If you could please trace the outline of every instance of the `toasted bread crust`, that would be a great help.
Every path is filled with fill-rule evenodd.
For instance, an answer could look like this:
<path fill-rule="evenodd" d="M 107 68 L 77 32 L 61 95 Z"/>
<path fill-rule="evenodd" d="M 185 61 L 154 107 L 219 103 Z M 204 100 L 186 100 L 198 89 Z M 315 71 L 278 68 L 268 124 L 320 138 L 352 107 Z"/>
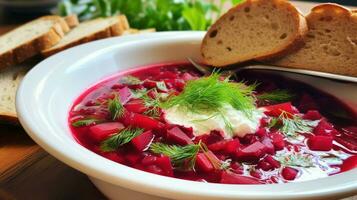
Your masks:
<path fill-rule="evenodd" d="M 72 42 L 68 44 L 57 48 L 52 48 L 54 49 L 49 48 L 46 50 L 42 51 L 42 54 L 44 57 L 48 57 L 59 52 L 72 47 L 85 43 L 92 41 L 120 35 L 124 32 L 123 27 L 121 24 L 121 20 L 119 20 L 119 22 L 114 24 L 107 28 L 103 30 L 99 31 L 94 34 L 87 36 L 78 40 Z"/>
<path fill-rule="evenodd" d="M 298 48 L 303 45 L 303 37 L 307 32 L 308 30 L 306 21 L 304 17 L 299 10 L 298 10 L 290 3 L 285 0 L 270 0 L 277 5 L 284 4 L 283 6 L 293 14 L 294 19 L 296 26 L 296 30 L 298 30 L 295 35 L 285 46 L 274 49 L 268 52 L 263 55 L 258 55 L 255 57 L 248 57 L 240 59 L 235 62 L 219 63 L 215 63 L 214 66 L 219 67 L 223 67 L 234 64 L 241 63 L 252 60 L 262 60 L 279 57 L 285 55 L 290 52 L 294 49 Z M 204 59 L 204 63 L 211 64 L 205 57 L 203 53 L 208 40 L 209 40 L 209 36 L 212 31 L 217 29 L 225 20 L 231 16 L 236 12 L 241 10 L 245 7 L 250 7 L 254 3 L 263 3 L 263 0 L 247 0 L 243 3 L 239 4 L 231 9 L 216 21 L 208 31 L 204 38 L 202 43 L 201 48 L 202 55 Z"/>
<path fill-rule="evenodd" d="M 50 19 L 56 22 L 52 28 L 46 33 L 38 37 L 33 40 L 23 44 L 15 48 L 11 51 L 6 52 L 0 56 L 0 69 L 16 64 L 20 63 L 33 56 L 40 53 L 41 51 L 54 45 L 58 43 L 65 34 L 65 33 L 69 31 L 69 28 L 65 22 L 61 17 L 57 16 L 45 16 L 36 20 L 46 19 Z M 28 22 L 31 23 L 33 22 Z"/>
<path fill-rule="evenodd" d="M 321 64 L 309 62 L 307 62 L 302 58 L 302 54 L 300 54 L 300 51 L 304 51 L 304 48 L 302 48 L 291 52 L 287 56 L 280 59 L 273 59 L 270 63 L 281 66 L 295 68 L 326 72 L 344 75 L 355 76 L 357 77 L 357 65 L 355 64 L 348 65 L 345 63 L 339 62 L 341 63 L 330 64 L 334 62 L 323 63 L 323 58 L 320 58 Z M 330 20 L 331 16 L 344 20 L 345 20 L 345 23 L 349 22 L 349 26 L 352 26 L 351 23 L 356 24 L 352 27 L 357 27 L 357 15 L 354 11 L 340 5 L 331 3 L 323 3 L 325 4 L 320 4 L 311 9 L 311 11 L 306 17 L 308 24 L 310 28 L 314 26 L 313 24 L 318 20 L 322 21 L 326 21 Z M 309 36 L 309 32 L 306 37 L 304 37 L 305 43 L 310 44 L 307 42 L 316 39 L 309 39 L 307 36 Z M 357 53 L 356 48 L 354 51 L 355 53 L 350 56 L 354 57 Z M 350 41 L 353 46 L 357 47 L 354 41 Z M 337 27 L 336 25 L 335 29 L 340 29 L 343 27 Z M 346 37 L 347 41 L 352 38 Z M 356 35 L 356 33 L 350 35 Z M 346 51 L 344 55 L 347 55 Z M 295 61 L 299 58 L 299 61 Z M 331 41 L 334 39 L 332 37 Z M 295 58 L 298 54 L 299 56 Z M 318 56 L 323 56 L 322 54 Z M 356 31 L 357 29 L 353 29 Z M 353 48 L 349 49 L 352 50 Z"/>
<path fill-rule="evenodd" d="M 78 15 L 72 14 L 74 15 L 69 15 L 65 17 L 64 18 L 65 21 L 70 29 L 71 29 L 79 25 L 79 20 L 77 16 Z"/>

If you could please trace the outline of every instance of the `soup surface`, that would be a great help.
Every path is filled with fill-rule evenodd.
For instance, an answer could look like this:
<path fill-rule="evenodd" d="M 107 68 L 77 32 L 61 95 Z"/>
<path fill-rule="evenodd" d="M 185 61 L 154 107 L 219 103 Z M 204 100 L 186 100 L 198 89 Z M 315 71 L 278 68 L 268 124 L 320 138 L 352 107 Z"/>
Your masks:
<path fill-rule="evenodd" d="M 118 74 L 91 87 L 76 100 L 69 114 L 69 124 L 74 136 L 79 143 L 90 150 L 115 162 L 141 170 L 165 176 L 196 181 L 230 184 L 268 184 L 310 180 L 336 174 L 357 167 L 357 131 L 356 114 L 335 98 L 302 83 L 280 77 L 262 73 L 252 72 L 231 76 L 223 73 L 215 72 L 208 76 L 202 76 L 191 64 L 164 64 L 139 68 Z"/>

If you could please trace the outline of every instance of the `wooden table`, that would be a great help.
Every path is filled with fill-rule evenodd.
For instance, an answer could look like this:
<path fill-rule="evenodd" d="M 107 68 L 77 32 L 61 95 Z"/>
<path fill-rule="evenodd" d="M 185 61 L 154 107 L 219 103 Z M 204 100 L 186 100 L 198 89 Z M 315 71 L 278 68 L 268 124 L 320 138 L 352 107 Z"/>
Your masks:
<path fill-rule="evenodd" d="M 31 140 L 21 127 L 6 125 L 0 125 L 0 200 L 5 199 L 34 199 L 38 200 L 47 199 L 84 199 L 88 200 L 95 199 L 106 199 L 94 186 L 85 175 L 73 169 L 62 163 L 47 153 Z M 313 4 L 298 2 L 296 4 L 306 13 Z M 0 27 L 0 35 L 13 28 L 13 26 L 8 26 L 6 27 Z M 356 196 L 344 200 L 357 200 L 357 196 Z"/>

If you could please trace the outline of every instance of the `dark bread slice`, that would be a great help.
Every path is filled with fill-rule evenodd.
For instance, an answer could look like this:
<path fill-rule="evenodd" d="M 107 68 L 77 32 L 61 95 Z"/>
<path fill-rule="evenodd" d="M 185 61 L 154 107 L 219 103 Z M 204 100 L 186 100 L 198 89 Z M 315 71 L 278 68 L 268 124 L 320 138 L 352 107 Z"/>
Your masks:
<path fill-rule="evenodd" d="M 346 8 L 336 4 L 320 4 L 312 9 L 310 14 L 306 18 L 308 23 L 309 31 L 304 40 L 304 47 L 276 61 L 272 62 L 274 65 L 318 71 L 333 73 L 352 76 L 357 76 L 357 11 L 352 11 Z"/>
<path fill-rule="evenodd" d="M 246 1 L 232 8 L 214 23 L 205 36 L 202 43 L 201 52 L 205 63 L 211 65 L 219 67 L 256 59 L 263 59 L 281 56 L 298 47 L 307 31 L 307 25 L 304 17 L 292 4 L 285 0 L 246 0 Z"/>

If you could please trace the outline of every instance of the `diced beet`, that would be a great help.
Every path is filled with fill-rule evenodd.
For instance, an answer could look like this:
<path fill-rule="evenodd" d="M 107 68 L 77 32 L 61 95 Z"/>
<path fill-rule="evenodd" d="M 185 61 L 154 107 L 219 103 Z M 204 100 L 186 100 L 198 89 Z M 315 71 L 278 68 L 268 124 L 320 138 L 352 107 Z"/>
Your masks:
<path fill-rule="evenodd" d="M 166 156 L 159 156 L 158 158 L 157 156 L 156 164 L 162 169 L 163 173 L 163 175 L 169 176 L 172 177 L 173 175 L 173 167 L 172 167 L 170 158 Z"/>
<path fill-rule="evenodd" d="M 278 132 L 273 133 L 271 134 L 272 142 L 275 148 L 275 150 L 282 150 L 285 146 L 284 136 Z"/>
<path fill-rule="evenodd" d="M 129 113 L 124 117 L 123 122 L 125 125 L 126 126 L 130 126 L 135 127 L 142 128 L 146 130 L 158 130 L 165 126 L 164 125 L 158 121 L 145 115 L 140 114 L 136 113 Z"/>
<path fill-rule="evenodd" d="M 128 164 L 133 165 L 135 164 L 140 160 L 142 156 L 140 154 L 134 153 L 126 153 L 125 155 L 125 159 L 130 163 Z"/>
<path fill-rule="evenodd" d="M 259 168 L 265 171 L 268 171 L 273 169 L 272 165 L 270 163 L 263 160 L 259 162 L 257 166 Z"/>
<path fill-rule="evenodd" d="M 118 122 L 107 122 L 109 123 L 104 123 L 92 126 L 89 129 L 89 135 L 95 142 L 100 143 L 111 135 L 115 133 L 116 133 L 124 128 L 123 124 L 122 124 Z"/>
<path fill-rule="evenodd" d="M 267 135 L 267 131 L 266 128 L 259 128 L 257 132 L 255 133 L 257 136 L 262 138 L 263 137 Z"/>
<path fill-rule="evenodd" d="M 265 145 L 266 149 L 266 151 L 268 154 L 272 154 L 272 156 L 275 152 L 275 148 L 273 144 L 271 139 L 268 137 L 264 137 L 261 142 L 261 143 Z"/>
<path fill-rule="evenodd" d="M 261 179 L 262 175 L 262 172 L 258 170 L 254 169 L 255 170 L 251 170 L 249 173 L 251 176 L 257 178 L 257 179 Z"/>
<path fill-rule="evenodd" d="M 357 168 L 357 155 L 353 155 L 355 156 L 352 156 L 343 161 L 343 164 L 341 166 L 341 172 L 343 172 L 354 169 L 355 168 Z"/>
<path fill-rule="evenodd" d="M 140 99 L 130 100 L 127 104 L 126 103 L 124 107 L 130 112 L 138 113 L 140 114 L 144 113 L 147 109 L 144 104 L 144 101 Z"/>
<path fill-rule="evenodd" d="M 182 79 L 186 81 L 197 79 L 195 78 L 197 77 L 192 76 L 190 73 L 186 72 L 184 74 L 183 72 Z"/>
<path fill-rule="evenodd" d="M 159 166 L 155 165 L 150 165 L 145 167 L 145 171 L 156 174 L 161 175 L 163 175 L 163 171 Z"/>
<path fill-rule="evenodd" d="M 258 141 L 257 136 L 254 134 L 247 134 L 242 138 L 240 138 L 240 142 L 243 144 L 251 144 L 257 141 Z"/>
<path fill-rule="evenodd" d="M 244 148 L 240 151 L 238 151 L 238 155 L 236 156 L 243 158 L 253 159 L 257 159 L 265 155 L 266 151 L 266 149 L 265 145 L 258 141 Z"/>
<path fill-rule="evenodd" d="M 290 103 L 292 102 L 285 102 L 287 103 L 283 103 L 274 105 L 266 106 L 264 107 L 266 111 L 265 112 L 267 115 L 275 117 L 279 117 L 283 111 L 284 111 L 288 113 L 294 114 L 298 113 L 297 109 Z"/>
<path fill-rule="evenodd" d="M 267 155 L 264 159 L 264 161 L 268 162 L 273 168 L 279 168 L 281 166 L 280 162 L 274 159 L 271 155 Z"/>
<path fill-rule="evenodd" d="M 220 183 L 229 184 L 263 184 L 263 182 L 258 179 L 252 177 L 244 176 L 233 173 L 227 172 L 223 172 L 221 178 Z"/>
<path fill-rule="evenodd" d="M 143 86 L 148 89 L 150 89 L 155 88 L 157 84 L 156 85 L 156 81 L 146 80 L 143 82 Z"/>
<path fill-rule="evenodd" d="M 328 122 L 324 119 L 323 120 L 322 119 L 314 129 L 313 132 L 316 135 L 328 136 L 335 135 L 338 133 L 334 128 L 333 125 Z"/>
<path fill-rule="evenodd" d="M 232 171 L 237 174 L 243 174 L 244 170 L 243 166 L 238 162 L 232 162 L 230 166 Z"/>
<path fill-rule="evenodd" d="M 198 170 L 205 172 L 210 172 L 214 170 L 214 167 L 210 161 L 206 156 L 204 153 L 198 153 L 198 155 L 196 157 L 196 163 L 195 167 L 196 166 Z"/>
<path fill-rule="evenodd" d="M 171 141 L 179 144 L 182 145 L 192 144 L 193 143 L 191 139 L 179 128 L 177 127 L 175 127 L 167 131 L 167 139 Z"/>
<path fill-rule="evenodd" d="M 146 166 L 150 165 L 155 164 L 157 160 L 157 156 L 151 155 L 148 155 L 144 156 L 144 157 L 141 162 L 144 166 Z"/>
<path fill-rule="evenodd" d="M 286 180 L 290 180 L 290 181 L 295 179 L 298 173 L 298 170 L 295 169 L 290 167 L 285 167 L 283 168 L 281 173 L 283 178 Z"/>
<path fill-rule="evenodd" d="M 303 115 L 303 119 L 310 120 L 318 120 L 322 118 L 322 115 L 318 112 L 320 111 L 314 110 L 310 110 L 305 114 Z"/>
<path fill-rule="evenodd" d="M 119 95 L 120 102 L 124 105 L 125 104 L 132 98 L 132 94 L 131 90 L 127 87 L 125 87 L 123 88 L 118 91 Z"/>
<path fill-rule="evenodd" d="M 112 160 L 112 161 L 120 163 L 124 163 L 125 161 L 124 157 L 119 153 L 117 152 L 102 152 L 101 155 L 108 159 Z"/>
<path fill-rule="evenodd" d="M 131 140 L 131 142 L 135 148 L 139 151 L 144 151 L 148 148 L 154 137 L 152 131 L 147 131 L 137 136 Z"/>
<path fill-rule="evenodd" d="M 333 145 L 333 137 L 331 136 L 323 136 L 317 135 L 319 136 L 311 136 L 308 140 L 308 145 L 311 150 L 322 151 L 328 151 L 332 149 Z"/>
<path fill-rule="evenodd" d="M 183 90 L 186 85 L 186 84 L 183 80 L 179 79 L 176 79 L 175 82 L 175 89 L 179 91 L 183 91 Z"/>
<path fill-rule="evenodd" d="M 209 145 L 208 148 L 213 151 L 221 151 L 227 153 L 232 153 L 236 152 L 237 149 L 240 145 L 240 143 L 238 139 L 228 139 L 230 140 L 225 140 L 219 141 L 215 143 Z"/>

